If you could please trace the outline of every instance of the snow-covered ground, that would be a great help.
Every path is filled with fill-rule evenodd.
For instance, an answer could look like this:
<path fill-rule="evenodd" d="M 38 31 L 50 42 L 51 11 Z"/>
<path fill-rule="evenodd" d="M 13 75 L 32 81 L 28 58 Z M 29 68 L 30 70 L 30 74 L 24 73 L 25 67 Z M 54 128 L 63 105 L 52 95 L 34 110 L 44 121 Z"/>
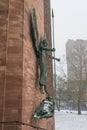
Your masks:
<path fill-rule="evenodd" d="M 64 110 L 59 112 L 56 110 L 55 113 L 55 130 L 87 130 L 87 112 L 82 112 L 82 115 L 78 115 L 76 111 L 72 111 L 72 112 L 66 110 L 65 112 Z"/>

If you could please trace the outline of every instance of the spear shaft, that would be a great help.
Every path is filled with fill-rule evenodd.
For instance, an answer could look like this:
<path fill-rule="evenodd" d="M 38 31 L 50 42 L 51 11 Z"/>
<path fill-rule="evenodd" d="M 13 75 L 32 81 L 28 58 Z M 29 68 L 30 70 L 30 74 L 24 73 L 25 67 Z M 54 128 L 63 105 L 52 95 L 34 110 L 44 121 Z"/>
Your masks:
<path fill-rule="evenodd" d="M 54 31 L 54 13 L 52 8 L 52 26 L 53 38 L 53 48 L 55 48 L 55 44 Z M 54 65 L 54 86 L 56 90 L 56 64 L 54 59 L 54 63 L 53 61 Z M 55 52 L 55 50 L 53 53 L 55 59 Z"/>

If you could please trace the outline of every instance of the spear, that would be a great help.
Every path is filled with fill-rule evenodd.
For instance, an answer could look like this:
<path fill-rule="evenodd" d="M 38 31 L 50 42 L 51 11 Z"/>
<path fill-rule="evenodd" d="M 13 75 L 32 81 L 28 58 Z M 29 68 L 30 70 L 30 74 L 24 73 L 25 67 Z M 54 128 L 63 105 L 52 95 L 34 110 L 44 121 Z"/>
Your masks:
<path fill-rule="evenodd" d="M 53 38 L 53 48 L 55 48 L 55 44 L 54 33 L 54 13 L 52 8 L 52 26 Z M 53 64 L 54 62 L 54 86 L 56 90 L 56 67 L 55 60 L 54 60 Z M 55 50 L 53 53 L 55 59 L 55 57 Z"/>

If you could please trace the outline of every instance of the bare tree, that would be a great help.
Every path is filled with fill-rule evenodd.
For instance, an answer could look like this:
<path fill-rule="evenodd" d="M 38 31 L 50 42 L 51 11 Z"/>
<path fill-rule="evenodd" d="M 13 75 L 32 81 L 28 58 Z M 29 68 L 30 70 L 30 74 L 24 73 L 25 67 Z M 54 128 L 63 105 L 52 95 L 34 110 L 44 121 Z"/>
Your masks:
<path fill-rule="evenodd" d="M 73 100 L 75 100 L 77 104 L 78 110 L 78 114 L 81 114 L 81 103 L 84 93 L 85 86 L 87 83 L 87 56 L 86 58 L 87 50 L 87 45 L 83 42 L 82 41 L 82 40 L 77 41 L 79 40 L 77 40 L 73 45 L 73 46 L 68 48 L 67 53 L 67 65 L 68 75 L 69 87 L 70 87 L 73 94 L 74 95 Z"/>
<path fill-rule="evenodd" d="M 67 100 L 66 97 L 66 93 L 67 95 L 66 90 L 67 90 L 66 87 L 66 82 L 64 77 L 58 76 L 57 77 L 57 87 L 58 85 L 56 92 L 56 98 L 57 102 L 56 100 L 58 111 L 60 111 L 60 109 L 62 106 L 63 108 L 66 100 Z"/>
<path fill-rule="evenodd" d="M 66 103 L 65 103 L 67 100 L 67 81 L 66 68 L 65 70 L 66 66 L 66 62 L 64 54 L 63 57 L 60 62 L 58 66 L 57 67 L 56 83 L 57 87 L 56 88 L 56 105 L 59 112 L 60 110 L 60 108 L 65 106 Z"/>

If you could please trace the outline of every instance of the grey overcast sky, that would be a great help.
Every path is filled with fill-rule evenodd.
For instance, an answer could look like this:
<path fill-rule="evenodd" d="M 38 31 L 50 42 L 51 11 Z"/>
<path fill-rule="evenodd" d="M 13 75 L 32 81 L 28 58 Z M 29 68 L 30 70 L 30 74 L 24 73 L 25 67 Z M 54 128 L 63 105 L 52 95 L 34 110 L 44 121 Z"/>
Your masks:
<path fill-rule="evenodd" d="M 53 8 L 54 12 L 54 22 L 55 40 L 56 56 L 61 58 L 61 57 L 65 52 L 65 45 L 68 39 L 74 39 L 72 40 L 79 39 L 85 39 L 86 41 L 87 37 L 87 0 L 51 0 L 51 8 Z"/>

